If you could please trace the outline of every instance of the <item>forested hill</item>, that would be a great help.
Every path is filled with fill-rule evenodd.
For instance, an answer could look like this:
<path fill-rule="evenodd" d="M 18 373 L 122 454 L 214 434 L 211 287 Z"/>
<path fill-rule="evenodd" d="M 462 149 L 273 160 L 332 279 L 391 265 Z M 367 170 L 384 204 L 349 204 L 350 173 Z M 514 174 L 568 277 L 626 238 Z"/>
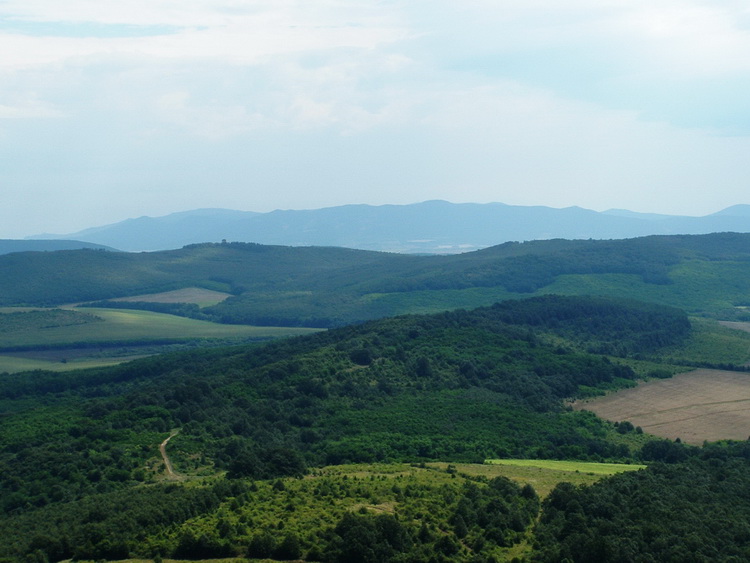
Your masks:
<path fill-rule="evenodd" d="M 27 252 L 31 251 L 42 252 L 46 252 L 64 250 L 87 249 L 109 250 L 114 252 L 114 248 L 88 242 L 84 242 L 75 240 L 26 240 L 0 239 L 0 255 L 17 252 Z"/>
<path fill-rule="evenodd" d="M 728 318 L 741 314 L 750 294 L 750 234 L 723 233 L 697 236 L 658 236 L 614 241 L 560 240 L 509 243 L 475 252 L 450 256 L 412 256 L 334 248 L 267 246 L 235 243 L 194 245 L 173 251 L 129 254 L 81 250 L 46 253 L 17 253 L 0 257 L 0 305 L 56 305 L 73 302 L 98 301 L 189 287 L 199 287 L 231 293 L 232 297 L 215 306 L 202 309 L 173 306 L 173 312 L 229 323 L 328 327 L 399 314 L 476 307 L 501 300 L 545 293 L 625 296 L 680 307 L 694 313 L 708 313 Z M 153 308 L 146 303 L 118 304 L 107 302 L 99 305 Z"/>
<path fill-rule="evenodd" d="M 548 563 L 563 561 L 579 562 L 714 561 L 747 561 L 750 557 L 750 443 L 712 444 L 700 450 L 668 442 L 653 442 L 650 449 L 655 453 L 669 453 L 656 457 L 661 463 L 653 464 L 647 471 L 620 475 L 585 488 L 578 488 L 562 482 L 545 501 L 541 520 L 537 526 L 535 537 L 537 548 L 534 561 Z"/>
<path fill-rule="evenodd" d="M 550 296 L 474 310 L 384 319 L 250 348 L 213 349 L 154 357 L 112 368 L 65 373 L 0 377 L 0 495 L 4 517 L 0 519 L 0 557 L 18 557 L 42 548 L 52 559 L 126 556 L 142 551 L 141 534 L 215 508 L 221 499 L 246 490 L 228 485 L 205 494 L 189 486 L 171 493 L 191 504 L 182 510 L 158 488 L 151 501 L 143 484 L 154 480 L 158 444 L 175 428 L 181 429 L 169 445 L 180 473 L 210 476 L 224 470 L 232 481 L 302 474 L 306 467 L 353 462 L 446 460 L 479 462 L 492 457 L 526 457 L 631 460 L 639 455 L 613 427 L 589 413 L 566 411 L 561 402 L 584 387 L 622 385 L 635 378 L 632 369 L 592 350 L 622 355 L 647 354 L 665 345 L 678 345 L 691 331 L 684 312 L 662 306 L 591 298 Z M 141 499 L 126 523 L 115 524 L 117 516 L 94 507 L 108 505 L 126 489 Z M 177 553 L 166 542 L 165 555 Z"/>

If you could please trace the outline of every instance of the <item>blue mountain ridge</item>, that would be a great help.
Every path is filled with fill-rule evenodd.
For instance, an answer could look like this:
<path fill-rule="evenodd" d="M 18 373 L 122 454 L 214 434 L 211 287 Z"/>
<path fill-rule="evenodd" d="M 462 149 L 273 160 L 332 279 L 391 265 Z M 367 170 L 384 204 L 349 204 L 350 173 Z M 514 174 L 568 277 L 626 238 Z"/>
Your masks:
<path fill-rule="evenodd" d="M 73 239 L 108 246 L 127 251 L 151 251 L 172 249 L 195 243 L 228 241 L 293 246 L 335 246 L 371 250 L 410 253 L 455 253 L 475 250 L 507 242 L 560 238 L 571 239 L 619 239 L 658 234 L 705 234 L 713 232 L 750 232 L 750 205 L 735 205 L 719 212 L 700 217 L 664 215 L 617 210 L 599 212 L 577 207 L 559 209 L 543 206 L 521 206 L 498 203 L 450 203 L 441 199 L 406 205 L 347 205 L 311 210 L 280 210 L 264 213 L 219 209 L 199 209 L 157 217 L 140 217 L 64 235 L 37 235 L 29 239 Z"/>

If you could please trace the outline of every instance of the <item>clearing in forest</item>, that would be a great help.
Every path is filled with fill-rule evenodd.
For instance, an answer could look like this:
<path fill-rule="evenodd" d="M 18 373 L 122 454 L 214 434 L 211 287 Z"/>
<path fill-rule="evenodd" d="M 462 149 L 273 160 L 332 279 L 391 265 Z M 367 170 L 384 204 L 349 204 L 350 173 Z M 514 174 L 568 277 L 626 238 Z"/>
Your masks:
<path fill-rule="evenodd" d="M 520 467 L 529 467 L 560 471 L 564 471 L 586 473 L 598 475 L 608 476 L 627 471 L 633 471 L 646 468 L 646 465 L 634 464 L 588 462 L 573 460 L 555 460 L 533 459 L 491 459 L 484 462 L 488 464 L 493 464 Z"/>
<path fill-rule="evenodd" d="M 214 305 L 227 299 L 232 294 L 207 289 L 194 287 L 165 292 L 112 299 L 112 301 L 129 302 L 172 303 L 179 303 L 196 304 L 200 306 L 205 306 Z"/>
<path fill-rule="evenodd" d="M 670 379 L 649 381 L 633 388 L 623 390 L 607 396 L 577 402 L 572 406 L 578 410 L 589 410 L 603 418 L 614 421 L 628 421 L 651 434 L 671 439 L 680 438 L 683 442 L 699 445 L 706 441 L 715 441 L 725 439 L 746 440 L 750 434 L 750 373 L 701 369 L 674 376 Z"/>

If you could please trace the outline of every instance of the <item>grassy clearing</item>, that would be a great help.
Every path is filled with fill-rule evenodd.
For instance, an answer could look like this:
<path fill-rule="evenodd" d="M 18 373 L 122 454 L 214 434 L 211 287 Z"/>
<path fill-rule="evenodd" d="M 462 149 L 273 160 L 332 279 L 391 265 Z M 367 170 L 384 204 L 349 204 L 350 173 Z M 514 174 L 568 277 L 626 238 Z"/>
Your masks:
<path fill-rule="evenodd" d="M 569 482 L 575 485 L 590 485 L 609 475 L 601 473 L 568 471 L 552 467 L 543 467 L 536 465 L 516 465 L 485 462 L 485 464 L 466 464 L 430 463 L 426 466 L 447 471 L 449 466 L 454 468 L 460 474 L 464 474 L 473 477 L 483 477 L 490 479 L 500 476 L 506 477 L 522 485 L 529 484 L 533 486 L 540 498 L 544 499 L 559 482 Z M 537 462 L 541 460 L 515 460 L 520 461 Z M 637 466 L 627 466 L 632 468 Z"/>
<path fill-rule="evenodd" d="M 0 372 L 14 373 L 38 370 L 44 370 L 60 372 L 89 368 L 112 366 L 128 361 L 144 357 L 143 355 L 105 358 L 79 358 L 63 362 L 37 359 L 22 358 L 4 355 L 0 355 Z"/>
<path fill-rule="evenodd" d="M 183 289 L 158 293 L 140 295 L 114 299 L 111 301 L 130 302 L 171 303 L 181 303 L 196 304 L 202 307 L 214 305 L 223 301 L 231 296 L 231 294 L 202 288 L 185 288 Z"/>
<path fill-rule="evenodd" d="M 750 362 L 750 333 L 742 329 L 744 323 L 722 323 L 709 319 L 691 318 L 692 334 L 688 342 L 679 347 L 668 347 L 663 349 L 659 355 L 663 361 L 668 363 L 688 365 L 701 365 L 704 361 L 715 364 L 728 363 L 740 365 Z"/>
<path fill-rule="evenodd" d="M 633 471 L 646 468 L 646 465 L 589 462 L 561 460 L 510 459 L 495 459 L 493 460 L 486 460 L 486 464 L 495 465 L 521 467 L 529 467 L 550 470 L 558 472 L 565 472 L 584 473 L 603 476 L 608 476 L 627 471 Z"/>
<path fill-rule="evenodd" d="M 730 310 L 747 298 L 749 281 L 746 272 L 746 264 L 742 262 L 689 260 L 670 268 L 669 277 L 673 283 L 665 285 L 646 283 L 640 275 L 628 274 L 572 274 L 558 276 L 552 284 L 546 286 L 537 293 L 554 293 L 570 295 L 612 295 L 639 300 L 656 302 L 681 308 L 691 313 L 697 314 Z"/>

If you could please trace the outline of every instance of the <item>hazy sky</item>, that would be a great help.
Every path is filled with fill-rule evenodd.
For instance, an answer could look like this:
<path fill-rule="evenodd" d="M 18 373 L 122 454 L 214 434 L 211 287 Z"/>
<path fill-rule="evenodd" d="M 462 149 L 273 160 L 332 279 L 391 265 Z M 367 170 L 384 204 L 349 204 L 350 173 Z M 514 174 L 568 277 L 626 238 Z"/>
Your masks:
<path fill-rule="evenodd" d="M 314 208 L 351 203 L 410 203 L 432 199 L 561 207 L 576 205 L 592 209 L 625 208 L 637 211 L 703 215 L 750 200 L 750 8 L 747 0 L 285 0 L 0 0 L 0 239 L 46 232 L 66 233 L 142 215 L 156 216 L 204 206 L 259 211 Z"/>

